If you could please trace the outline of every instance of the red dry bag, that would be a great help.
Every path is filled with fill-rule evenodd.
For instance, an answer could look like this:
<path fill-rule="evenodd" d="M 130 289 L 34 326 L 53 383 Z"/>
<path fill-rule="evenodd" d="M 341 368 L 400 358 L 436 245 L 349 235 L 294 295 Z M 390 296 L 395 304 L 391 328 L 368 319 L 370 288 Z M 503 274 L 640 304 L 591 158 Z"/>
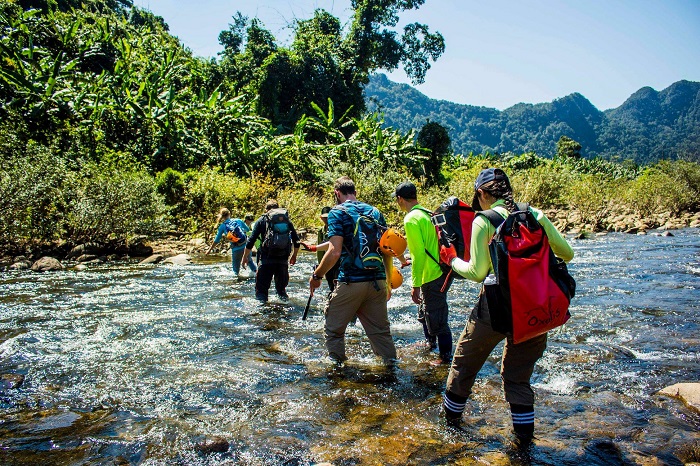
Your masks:
<path fill-rule="evenodd" d="M 534 216 L 528 205 L 518 203 L 518 211 L 510 214 L 505 220 L 496 212 L 492 210 L 482 212 L 496 228 L 496 232 L 489 245 L 491 258 L 497 282 L 498 305 L 489 305 L 492 329 L 512 336 L 514 343 L 519 343 L 535 337 L 564 324 L 570 318 L 569 307 L 570 301 L 575 293 L 575 282 L 569 274 L 564 261 L 556 257 L 550 247 L 546 233 Z"/>

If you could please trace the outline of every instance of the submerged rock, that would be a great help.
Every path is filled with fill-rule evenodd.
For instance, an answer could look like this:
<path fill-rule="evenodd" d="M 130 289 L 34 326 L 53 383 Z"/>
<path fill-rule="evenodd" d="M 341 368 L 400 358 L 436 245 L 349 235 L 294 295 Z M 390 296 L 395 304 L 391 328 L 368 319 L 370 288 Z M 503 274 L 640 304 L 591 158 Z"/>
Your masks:
<path fill-rule="evenodd" d="M 64 266 L 56 259 L 49 256 L 45 256 L 38 260 L 32 265 L 31 270 L 38 272 L 54 271 L 59 270 L 63 270 Z"/>
<path fill-rule="evenodd" d="M 0 374 L 0 389 L 15 389 L 20 387 L 23 383 L 25 379 L 25 376 L 21 374 Z"/>
<path fill-rule="evenodd" d="M 139 264 L 143 265 L 148 264 L 156 264 L 160 262 L 165 258 L 162 254 L 154 254 L 141 261 Z"/>
<path fill-rule="evenodd" d="M 178 255 L 171 257 L 168 258 L 163 261 L 163 263 L 178 265 L 187 265 L 191 264 L 191 258 L 192 257 L 187 254 L 178 254 Z"/>
<path fill-rule="evenodd" d="M 670 396 L 682 400 L 690 407 L 696 411 L 700 412 L 700 383 L 679 383 L 667 387 L 657 392 L 660 394 Z"/>
<path fill-rule="evenodd" d="M 215 437 L 208 441 L 204 441 L 196 445 L 195 449 L 199 452 L 205 454 L 218 453 L 222 453 L 228 451 L 229 447 L 229 442 L 222 437 Z"/>

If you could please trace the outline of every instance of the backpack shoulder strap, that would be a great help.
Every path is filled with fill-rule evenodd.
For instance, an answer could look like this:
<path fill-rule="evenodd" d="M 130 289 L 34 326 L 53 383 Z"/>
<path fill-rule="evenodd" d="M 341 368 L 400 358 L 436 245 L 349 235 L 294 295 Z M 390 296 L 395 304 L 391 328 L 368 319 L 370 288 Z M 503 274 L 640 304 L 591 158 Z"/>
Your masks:
<path fill-rule="evenodd" d="M 479 211 L 478 214 L 482 215 L 487 218 L 492 225 L 497 229 L 505 220 L 499 213 L 492 209 L 488 209 L 484 211 Z"/>
<path fill-rule="evenodd" d="M 516 206 L 519 211 L 528 211 L 529 209 L 529 204 L 524 202 L 518 202 L 520 203 L 516 203 Z"/>

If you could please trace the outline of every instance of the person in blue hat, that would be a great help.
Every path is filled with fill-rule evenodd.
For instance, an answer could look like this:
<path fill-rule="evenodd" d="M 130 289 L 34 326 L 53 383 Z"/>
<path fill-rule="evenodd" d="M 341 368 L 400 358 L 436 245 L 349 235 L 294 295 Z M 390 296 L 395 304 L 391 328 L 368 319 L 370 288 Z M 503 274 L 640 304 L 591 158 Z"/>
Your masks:
<path fill-rule="evenodd" d="M 469 396 L 478 373 L 492 351 L 501 341 L 506 340 L 503 352 L 501 371 L 506 401 L 510 404 L 512 421 L 515 433 L 520 442 L 529 442 L 534 433 L 534 393 L 529 382 L 536 363 L 544 353 L 547 343 L 546 333 L 515 345 L 511 337 L 492 330 L 489 309 L 499 304 L 487 299 L 488 287 L 496 283 L 488 245 L 497 229 L 487 217 L 491 212 L 480 212 L 473 220 L 469 262 L 457 257 L 454 247 L 440 246 L 440 258 L 452 267 L 455 272 L 470 280 L 483 284 L 479 298 L 457 343 L 447 380 L 443 401 L 444 414 L 448 424 L 453 425 L 459 424 Z M 504 219 L 510 214 L 518 210 L 509 180 L 505 172 L 497 167 L 481 170 L 475 182 L 472 206 L 476 211 L 493 210 Z M 545 231 L 554 254 L 568 263 L 574 256 L 573 249 L 547 217 L 539 209 L 528 207 Z"/>

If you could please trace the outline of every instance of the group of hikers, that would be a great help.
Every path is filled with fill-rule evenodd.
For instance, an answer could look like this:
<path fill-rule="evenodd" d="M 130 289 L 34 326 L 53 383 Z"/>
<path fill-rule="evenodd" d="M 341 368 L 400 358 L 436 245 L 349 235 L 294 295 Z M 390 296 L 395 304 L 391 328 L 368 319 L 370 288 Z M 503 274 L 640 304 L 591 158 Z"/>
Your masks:
<path fill-rule="evenodd" d="M 572 259 L 574 254 L 571 247 L 542 211 L 524 204 L 515 203 L 508 176 L 500 169 L 489 168 L 481 171 L 475 181 L 471 212 L 469 230 L 461 252 L 439 231 L 445 220 L 419 204 L 416 186 L 410 182 L 402 182 L 392 193 L 398 207 L 404 213 L 405 247 L 407 243 L 412 268 L 411 299 L 418 307 L 418 319 L 422 326 L 425 340 L 421 345 L 430 353 L 437 348 L 438 358 L 430 364 L 450 365 L 443 400 L 443 414 L 449 426 L 459 425 L 478 372 L 498 343 L 505 339 L 501 368 L 505 399 L 510 405 L 514 432 L 520 441 L 530 441 L 534 432 L 534 394 L 530 381 L 537 360 L 543 355 L 547 341 L 546 329 L 522 338 L 501 325 L 502 315 L 516 309 L 522 300 L 517 293 L 506 297 L 499 290 L 498 277 L 504 271 L 494 270 L 494 244 L 507 231 L 517 230 L 517 214 L 523 222 L 523 231 L 514 235 L 516 244 L 524 244 L 529 238 L 529 228 L 540 231 L 538 238 L 545 236 L 551 269 Z M 256 298 L 266 302 L 273 277 L 278 297 L 287 300 L 285 289 L 289 281 L 288 266 L 294 265 L 300 248 L 316 252 L 319 260 L 309 280 L 310 293 L 320 288 L 324 276 L 331 291 L 325 311 L 325 345 L 330 359 L 339 365 L 347 360 L 345 345 L 345 330 L 354 319 L 359 319 L 375 354 L 389 367 L 398 362 L 386 306 L 392 292 L 393 258 L 397 257 L 406 265 L 403 253 L 384 246 L 377 247 L 373 237 L 377 228 L 381 231 L 389 230 L 383 215 L 377 208 L 358 200 L 355 184 L 351 178 L 344 176 L 336 180 L 333 190 L 336 206 L 322 208 L 321 217 L 325 226 L 319 231 L 317 245 L 302 243 L 284 208 L 280 210 L 276 201 L 268 201 L 265 213 L 257 220 L 249 237 L 253 215 L 247 215 L 235 225 L 224 226 L 230 219 L 229 211 L 222 209 L 215 244 L 228 234 L 232 249 L 233 271 L 238 273 L 240 265 L 256 270 L 250 254 L 259 239 L 255 288 Z M 453 338 L 448 321 L 448 293 L 453 280 L 457 276 L 482 284 L 479 297 L 453 350 Z M 535 319 L 528 313 L 530 325 L 538 325 L 553 319 Z M 511 278 L 521 265 L 515 261 L 511 266 Z M 519 325 L 515 316 L 510 325 Z M 531 287 L 542 287 L 542 283 L 533 283 Z"/>

